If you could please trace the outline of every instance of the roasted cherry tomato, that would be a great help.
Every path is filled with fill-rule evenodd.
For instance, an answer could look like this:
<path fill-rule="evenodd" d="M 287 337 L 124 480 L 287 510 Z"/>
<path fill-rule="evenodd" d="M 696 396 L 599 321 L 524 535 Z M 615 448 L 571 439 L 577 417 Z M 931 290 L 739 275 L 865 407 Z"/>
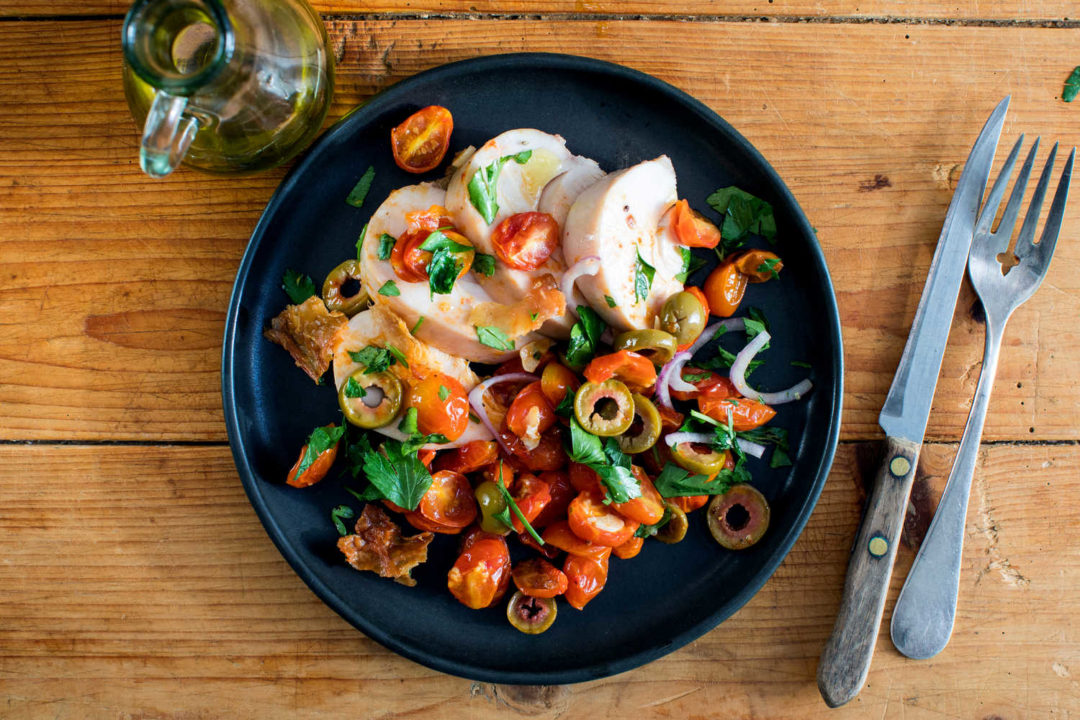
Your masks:
<path fill-rule="evenodd" d="M 500 436 L 510 449 L 514 460 L 529 470 L 535 472 L 550 471 L 562 469 L 567 464 L 567 455 L 563 446 L 561 425 L 554 425 L 541 435 L 539 445 L 533 450 L 528 450 L 517 436 L 507 430 L 501 431 Z"/>
<path fill-rule="evenodd" d="M 297 473 L 308 448 L 307 443 L 302 447 L 298 458 L 288 474 L 286 484 L 295 487 L 306 487 L 317 483 L 326 475 L 336 458 L 340 440 L 331 447 L 320 453 L 298 478 Z M 335 424 L 324 426 L 327 431 L 335 428 Z"/>
<path fill-rule="evenodd" d="M 548 484 L 550 500 L 536 517 L 531 522 L 534 528 L 540 528 L 565 517 L 566 510 L 576 493 L 570 482 L 568 471 L 561 470 L 541 473 L 539 478 Z"/>
<path fill-rule="evenodd" d="M 563 365 L 557 362 L 550 362 L 544 367 L 541 379 L 541 385 L 543 393 L 553 407 L 558 407 L 568 392 L 576 392 L 581 382 L 573 372 Z"/>
<path fill-rule="evenodd" d="M 587 465 L 574 462 L 571 462 L 569 466 L 569 480 L 572 487 L 575 491 L 574 495 L 580 492 L 594 492 L 602 495 L 604 492 L 604 488 L 598 474 L 591 468 Z"/>
<path fill-rule="evenodd" d="M 708 301 L 703 291 L 699 287 L 693 286 L 686 286 L 684 290 L 694 295 L 698 299 L 701 304 L 706 317 L 708 317 L 710 313 L 710 309 Z"/>
<path fill-rule="evenodd" d="M 391 265 L 400 279 L 407 282 L 423 282 L 429 278 L 428 266 L 434 253 L 421 248 L 428 239 L 432 231 L 425 230 L 409 230 L 399 238 L 392 249 L 390 259 Z M 458 279 L 471 269 L 476 251 L 470 250 L 453 254 L 459 263 Z M 443 228 L 439 231 L 453 242 L 472 248 L 472 244 L 466 237 L 452 228 Z"/>
<path fill-rule="evenodd" d="M 599 384 L 613 377 L 623 382 L 633 391 L 640 392 L 652 387 L 655 383 L 657 375 L 655 367 L 649 359 L 638 353 L 628 350 L 623 350 L 594 358 L 585 369 L 583 374 L 588 381 Z"/>
<path fill-rule="evenodd" d="M 671 211 L 673 214 L 669 222 L 674 231 L 679 243 L 691 247 L 715 248 L 721 242 L 721 232 L 715 225 L 701 215 L 690 208 L 686 199 L 677 202 Z"/>
<path fill-rule="evenodd" d="M 739 397 L 738 393 L 729 379 L 711 371 L 690 367 L 683 367 L 681 374 L 682 379 L 695 387 L 695 391 L 670 390 L 673 398 L 684 401 L 692 400 L 708 392 L 717 387 L 716 393 L 719 399 L 723 399 L 727 397 Z"/>
<path fill-rule="evenodd" d="M 639 526 L 637 521 L 630 520 L 603 503 L 603 495 L 587 491 L 579 494 L 570 504 L 568 511 L 568 520 L 571 530 L 582 539 L 592 543 L 613 547 L 623 544 L 632 536 Z"/>
<path fill-rule="evenodd" d="M 732 259 L 736 268 L 747 277 L 750 283 L 763 283 L 777 276 L 784 264 L 776 254 L 768 251 L 752 249 L 741 252 Z"/>
<path fill-rule="evenodd" d="M 612 552 L 612 547 L 591 543 L 581 539 L 570 528 L 566 520 L 554 523 L 546 528 L 541 536 L 547 546 L 553 547 L 573 555 L 578 555 L 592 558 L 598 561 L 608 558 Z"/>
<path fill-rule="evenodd" d="M 493 229 L 491 239 L 496 256 L 511 269 L 527 271 L 535 270 L 546 262 L 559 243 L 559 228 L 557 222 L 550 214 L 539 212 L 526 212 L 513 215 L 502 221 Z"/>
<path fill-rule="evenodd" d="M 521 592 L 532 597 L 543 598 L 552 598 L 565 592 L 568 586 L 568 580 L 565 574 L 546 560 L 538 558 L 532 558 L 519 562 L 512 570 L 512 578 L 514 583 Z"/>
<path fill-rule="evenodd" d="M 726 424 L 730 413 L 735 431 L 745 431 L 754 429 L 763 425 L 770 421 L 776 414 L 775 410 L 769 406 L 747 398 L 739 397 L 719 398 L 717 394 L 707 392 L 698 397 L 699 411 L 720 422 Z"/>
<path fill-rule="evenodd" d="M 604 588 L 608 574 L 608 559 L 606 555 L 602 560 L 598 560 L 583 556 L 570 554 L 564 562 L 563 571 L 568 579 L 568 587 L 563 596 L 572 607 L 580 610 Z"/>
<path fill-rule="evenodd" d="M 422 464 L 430 470 L 433 461 L 437 454 L 437 451 L 433 449 L 421 449 L 417 451 L 418 458 Z"/>
<path fill-rule="evenodd" d="M 519 510 L 526 520 L 531 524 L 551 499 L 550 490 L 546 482 L 531 474 L 525 473 L 518 476 L 512 487 L 511 494 Z M 524 526 L 520 518 L 511 509 L 511 518 L 513 529 L 519 533 L 525 530 Z"/>
<path fill-rule="evenodd" d="M 434 469 L 439 470 L 449 470 L 461 473 L 470 473 L 475 472 L 495 462 L 498 456 L 498 446 L 496 442 L 479 440 L 467 443 L 458 448 L 447 450 L 440 453 L 434 463 Z"/>
<path fill-rule="evenodd" d="M 417 425 L 420 433 L 425 435 L 435 433 L 442 434 L 450 441 L 459 439 L 468 426 L 469 402 L 463 386 L 455 379 L 441 373 L 434 373 L 410 386 L 407 407 L 415 407 L 417 411 Z"/>
<path fill-rule="evenodd" d="M 477 503 L 471 485 L 464 475 L 455 471 L 436 471 L 432 476 L 432 483 L 421 499 L 417 511 L 421 516 L 434 523 L 453 528 L 455 532 L 459 532 L 475 520 L 477 513 Z"/>
<path fill-rule="evenodd" d="M 504 538 L 489 533 L 479 532 L 469 536 L 463 544 L 464 548 L 462 552 L 448 574 L 448 588 L 455 598 L 468 607 L 475 609 L 481 609 L 489 606 L 504 594 L 509 584 L 511 567 L 508 547 Z"/>
<path fill-rule="evenodd" d="M 432 105 L 419 110 L 391 131 L 392 152 L 396 164 L 405 171 L 418 174 L 432 170 L 440 164 L 448 149 L 453 127 L 453 119 L 449 110 L 443 107 Z"/>
<path fill-rule="evenodd" d="M 740 272 L 731 261 L 725 261 L 715 268 L 706 279 L 704 290 L 711 313 L 721 317 L 729 317 L 735 313 L 744 296 L 747 283 L 747 276 Z"/>
<path fill-rule="evenodd" d="M 506 428 L 528 443 L 538 442 L 541 434 L 555 424 L 556 418 L 553 407 L 541 389 L 541 381 L 534 381 L 521 390 L 510 405 L 505 418 Z"/>
<path fill-rule="evenodd" d="M 643 546 L 644 538 L 634 536 L 621 545 L 613 549 L 613 554 L 622 559 L 629 559 L 634 557 L 639 554 Z"/>
<path fill-rule="evenodd" d="M 657 523 L 662 519 L 664 510 L 664 501 L 643 469 L 632 465 L 632 473 L 639 482 L 641 490 L 641 495 L 624 503 L 613 503 L 612 506 L 623 516 L 639 523 L 649 525 Z"/>
<path fill-rule="evenodd" d="M 561 551 L 552 545 L 546 544 L 542 546 L 534 540 L 528 532 L 523 532 L 518 534 L 519 542 L 523 545 L 534 550 L 549 560 L 553 560 L 558 557 Z"/>
<path fill-rule="evenodd" d="M 682 413 L 660 404 L 656 406 L 661 420 L 661 432 L 664 434 L 678 430 L 683 424 L 685 417 Z M 665 443 L 658 443 L 658 445 L 665 445 Z M 654 444 L 654 449 L 658 446 Z"/>

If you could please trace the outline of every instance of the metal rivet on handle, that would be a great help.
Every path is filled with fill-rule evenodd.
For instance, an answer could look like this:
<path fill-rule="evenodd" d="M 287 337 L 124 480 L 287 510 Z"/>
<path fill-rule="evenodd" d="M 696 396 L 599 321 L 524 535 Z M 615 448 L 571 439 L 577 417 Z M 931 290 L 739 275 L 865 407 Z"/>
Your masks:
<path fill-rule="evenodd" d="M 888 551 L 889 543 L 882 535 L 876 535 L 869 540 L 868 549 L 871 554 L 876 557 L 881 557 Z"/>
<path fill-rule="evenodd" d="M 900 478 L 907 475 L 911 468 L 911 463 L 906 457 L 898 455 L 891 460 L 889 466 L 890 473 L 895 477 Z"/>

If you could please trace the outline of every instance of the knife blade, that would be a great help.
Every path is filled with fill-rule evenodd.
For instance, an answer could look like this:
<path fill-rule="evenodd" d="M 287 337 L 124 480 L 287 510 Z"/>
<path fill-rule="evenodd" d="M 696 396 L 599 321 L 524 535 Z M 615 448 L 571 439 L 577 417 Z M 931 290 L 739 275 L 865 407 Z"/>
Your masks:
<path fill-rule="evenodd" d="M 818 668 L 818 686 L 828 706 L 837 707 L 853 699 L 866 681 L 878 633 L 898 542 L 960 286 L 965 270 L 978 211 L 986 185 L 1010 100 L 1007 96 L 994 109 L 974 143 L 948 209 L 931 266 L 907 341 L 878 422 L 886 434 L 886 450 L 868 499 L 866 511 L 852 547 L 841 604 L 834 629 L 822 652 Z"/>

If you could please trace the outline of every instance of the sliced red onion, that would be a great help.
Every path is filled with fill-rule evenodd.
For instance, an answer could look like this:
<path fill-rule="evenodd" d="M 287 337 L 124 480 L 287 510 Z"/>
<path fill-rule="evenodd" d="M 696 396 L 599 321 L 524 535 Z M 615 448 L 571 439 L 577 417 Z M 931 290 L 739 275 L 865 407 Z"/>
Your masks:
<path fill-rule="evenodd" d="M 600 269 L 600 258 L 596 256 L 585 256 L 569 267 L 563 275 L 560 284 L 560 288 L 565 297 L 567 309 L 577 314 L 578 303 L 574 300 L 574 287 L 577 280 L 583 275 L 595 275 Z"/>
<path fill-rule="evenodd" d="M 527 373 L 510 373 L 494 376 L 477 385 L 470 391 L 468 396 L 470 404 L 481 421 L 490 432 L 508 456 L 512 454 L 510 448 L 506 445 L 489 417 L 488 413 L 483 401 L 484 392 L 490 387 L 501 382 L 524 381 L 532 382 L 538 379 L 535 375 Z"/>
<path fill-rule="evenodd" d="M 711 444 L 715 437 L 711 434 L 705 433 L 683 432 L 674 432 L 667 435 L 664 439 L 667 444 L 672 447 L 678 444 L 687 443 Z"/>
<path fill-rule="evenodd" d="M 761 458 L 766 450 L 765 446 L 760 444 L 745 440 L 741 438 L 736 438 L 736 442 L 739 448 L 746 454 L 756 458 Z"/>
<path fill-rule="evenodd" d="M 669 409 L 673 409 L 669 386 L 677 390 L 687 392 L 695 390 L 694 386 L 687 383 L 681 379 L 681 369 L 690 358 L 690 354 L 684 351 L 676 354 L 661 370 L 657 378 L 656 389 L 657 398 L 662 405 Z"/>
<path fill-rule="evenodd" d="M 808 378 L 786 390 L 776 392 L 764 393 L 756 390 L 749 386 L 745 378 L 747 368 L 754 357 L 770 339 L 769 333 L 763 330 L 756 336 L 737 354 L 730 370 L 730 379 L 741 395 L 768 405 L 778 405 L 798 400 L 812 388 L 812 384 Z"/>
<path fill-rule="evenodd" d="M 714 338 L 722 327 L 725 331 L 731 331 L 744 329 L 745 325 L 743 318 L 728 318 L 718 322 L 704 330 L 697 340 L 692 345 L 687 352 L 692 356 Z"/>

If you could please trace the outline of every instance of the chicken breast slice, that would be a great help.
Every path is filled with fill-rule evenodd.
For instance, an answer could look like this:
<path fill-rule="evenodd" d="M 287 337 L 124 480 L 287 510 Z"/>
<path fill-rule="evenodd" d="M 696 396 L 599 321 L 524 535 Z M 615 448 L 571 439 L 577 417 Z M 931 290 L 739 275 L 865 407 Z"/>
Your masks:
<path fill-rule="evenodd" d="M 598 274 L 581 277 L 576 284 L 588 303 L 617 331 L 651 328 L 653 319 L 669 296 L 683 289 L 683 283 L 676 278 L 683 265 L 681 249 L 666 233 L 658 233 L 658 223 L 665 212 L 677 199 L 675 171 L 669 158 L 662 156 L 610 174 L 586 189 L 571 206 L 563 231 L 563 250 L 569 265 L 592 255 L 602 259 Z M 643 260 L 656 269 L 647 298 L 642 303 L 635 295 L 635 283 L 638 254 Z M 614 303 L 614 307 L 606 300 L 609 296 Z"/>
<path fill-rule="evenodd" d="M 456 281 L 451 294 L 431 296 L 428 282 L 406 282 L 399 278 L 388 260 L 379 260 L 378 253 L 381 235 L 385 233 L 395 238 L 399 237 L 407 230 L 406 213 L 445 204 L 446 192 L 433 183 L 423 183 L 394 190 L 370 218 L 360 258 L 362 282 L 377 305 L 389 309 L 402 319 L 408 328 L 415 327 L 420 318 L 425 318 L 416 329 L 416 338 L 440 350 L 471 361 L 486 363 L 499 363 L 513 356 L 516 352 L 497 350 L 479 342 L 475 328 L 469 321 L 470 314 L 479 304 L 492 302 L 492 297 L 477 283 L 473 273 L 467 273 Z M 395 296 L 380 295 L 378 291 L 387 281 L 393 281 L 401 294 Z M 517 340 L 518 347 L 534 338 L 527 336 Z"/>

